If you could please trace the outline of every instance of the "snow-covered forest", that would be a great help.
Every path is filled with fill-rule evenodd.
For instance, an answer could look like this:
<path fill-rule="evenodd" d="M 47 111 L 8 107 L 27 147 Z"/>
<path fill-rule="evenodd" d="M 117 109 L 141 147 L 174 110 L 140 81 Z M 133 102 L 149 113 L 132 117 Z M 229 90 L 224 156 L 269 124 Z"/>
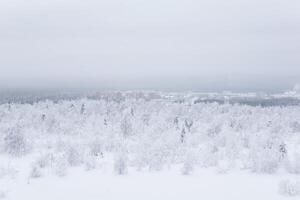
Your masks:
<path fill-rule="evenodd" d="M 196 169 L 212 169 L 219 173 L 230 173 L 230 171 L 243 171 L 259 174 L 274 174 L 283 173 L 298 176 L 300 172 L 300 106 L 295 105 L 285 106 L 269 106 L 265 107 L 237 104 L 210 102 L 199 102 L 182 95 L 181 98 L 163 98 L 157 93 L 111 93 L 96 95 L 92 98 L 84 98 L 57 101 L 45 100 L 32 103 L 5 103 L 0 105 L 0 179 L 18 176 L 21 171 L 29 180 L 53 175 L 64 178 L 72 168 L 81 168 L 87 171 L 95 170 L 100 171 L 111 170 L 113 174 L 128 176 L 135 171 L 163 171 L 177 166 L 179 174 L 186 175 L 193 174 Z M 287 180 L 279 184 L 285 194 L 296 195 L 300 193 L 299 182 L 292 183 Z M 22 168 L 17 164 L 20 160 L 22 160 Z"/>
<path fill-rule="evenodd" d="M 300 0 L 294 0 L 147 0 L 0 0 L 0 200 L 253 200 L 300 200 Z"/>

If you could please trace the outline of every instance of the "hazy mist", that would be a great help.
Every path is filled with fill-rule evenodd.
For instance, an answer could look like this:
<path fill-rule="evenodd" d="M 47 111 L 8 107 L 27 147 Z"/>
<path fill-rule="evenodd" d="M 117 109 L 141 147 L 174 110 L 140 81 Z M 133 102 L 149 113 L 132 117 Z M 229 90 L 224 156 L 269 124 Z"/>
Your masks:
<path fill-rule="evenodd" d="M 285 90 L 300 81 L 300 0 L 294 0 L 190 0 L 101 0 L 0 0 L 0 88 L 89 88 L 122 89 L 157 89 L 211 91 L 224 90 L 255 91 L 259 90 L 266 91 Z"/>

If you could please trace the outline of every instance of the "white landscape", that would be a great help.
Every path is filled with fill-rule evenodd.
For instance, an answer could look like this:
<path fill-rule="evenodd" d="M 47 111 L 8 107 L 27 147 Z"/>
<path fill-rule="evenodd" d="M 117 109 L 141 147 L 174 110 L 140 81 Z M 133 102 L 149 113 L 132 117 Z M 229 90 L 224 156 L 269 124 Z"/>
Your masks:
<path fill-rule="evenodd" d="M 300 0 L 0 0 L 0 200 L 300 200 L 300 83 L 300 47 Z"/>
<path fill-rule="evenodd" d="M 300 105 L 272 106 L 254 106 L 243 104 L 218 103 L 214 102 L 207 103 L 197 101 L 196 94 L 141 92 L 111 92 L 109 93 L 98 93 L 90 97 L 56 101 L 44 100 L 27 103 L 4 103 L 0 105 L 0 198 L 9 200 L 28 199 L 32 200 L 47 199 L 70 199 L 74 200 L 85 199 L 91 200 L 102 199 L 249 199 L 299 199 L 300 195 Z"/>

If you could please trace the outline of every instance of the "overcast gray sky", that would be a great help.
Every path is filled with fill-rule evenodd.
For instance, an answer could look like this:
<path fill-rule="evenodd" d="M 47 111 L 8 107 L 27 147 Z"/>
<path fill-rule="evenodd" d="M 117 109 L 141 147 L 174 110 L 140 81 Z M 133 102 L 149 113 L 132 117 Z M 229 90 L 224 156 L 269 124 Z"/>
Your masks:
<path fill-rule="evenodd" d="M 24 88 L 28 87 L 43 88 L 71 88 L 82 87 L 128 89 L 140 89 L 144 88 L 161 89 L 223 90 L 278 90 L 290 87 L 300 80 L 300 0 L 133 0 L 0 0 L 0 84 L 2 88 Z"/>

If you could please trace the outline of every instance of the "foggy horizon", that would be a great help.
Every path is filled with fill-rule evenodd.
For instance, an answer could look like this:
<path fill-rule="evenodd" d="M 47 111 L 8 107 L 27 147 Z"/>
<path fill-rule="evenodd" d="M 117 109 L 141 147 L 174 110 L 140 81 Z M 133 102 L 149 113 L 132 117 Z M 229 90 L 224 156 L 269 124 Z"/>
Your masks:
<path fill-rule="evenodd" d="M 91 89 L 140 90 L 145 89 L 183 91 L 218 91 L 229 90 L 242 92 L 255 91 L 275 92 L 288 90 L 300 81 L 300 2 L 295 0 L 289 2 L 265 0 L 244 1 L 232 0 L 224 2 L 219 0 L 207 1 L 144 1 L 137 0 L 125 1 L 118 0 L 108 1 L 51 0 L 42 1 L 2 0 L 0 4 L 0 90 L 18 89 Z"/>
<path fill-rule="evenodd" d="M 294 86 L 300 82 L 295 76 L 288 77 L 288 81 L 284 80 L 280 75 L 276 77 L 268 77 L 263 80 L 262 79 L 248 78 L 248 79 L 239 77 L 229 78 L 211 78 L 208 80 L 203 81 L 204 77 L 176 77 L 176 79 L 171 77 L 166 77 L 159 79 L 155 78 L 141 79 L 127 79 L 108 81 L 99 80 L 94 82 L 87 78 L 86 80 L 79 80 L 71 82 L 54 80 L 55 81 L 34 79 L 35 80 L 39 80 L 39 85 L 34 85 L 28 84 L 30 81 L 22 85 L 14 84 L 1 84 L 0 88 L 0 92 L 7 91 L 79 91 L 94 91 L 117 90 L 130 90 L 137 91 L 146 90 L 174 92 L 181 92 L 185 91 L 198 92 L 221 92 L 225 91 L 240 92 L 263 92 L 272 93 L 290 91 Z M 275 83 L 276 87 L 273 87 Z"/>

